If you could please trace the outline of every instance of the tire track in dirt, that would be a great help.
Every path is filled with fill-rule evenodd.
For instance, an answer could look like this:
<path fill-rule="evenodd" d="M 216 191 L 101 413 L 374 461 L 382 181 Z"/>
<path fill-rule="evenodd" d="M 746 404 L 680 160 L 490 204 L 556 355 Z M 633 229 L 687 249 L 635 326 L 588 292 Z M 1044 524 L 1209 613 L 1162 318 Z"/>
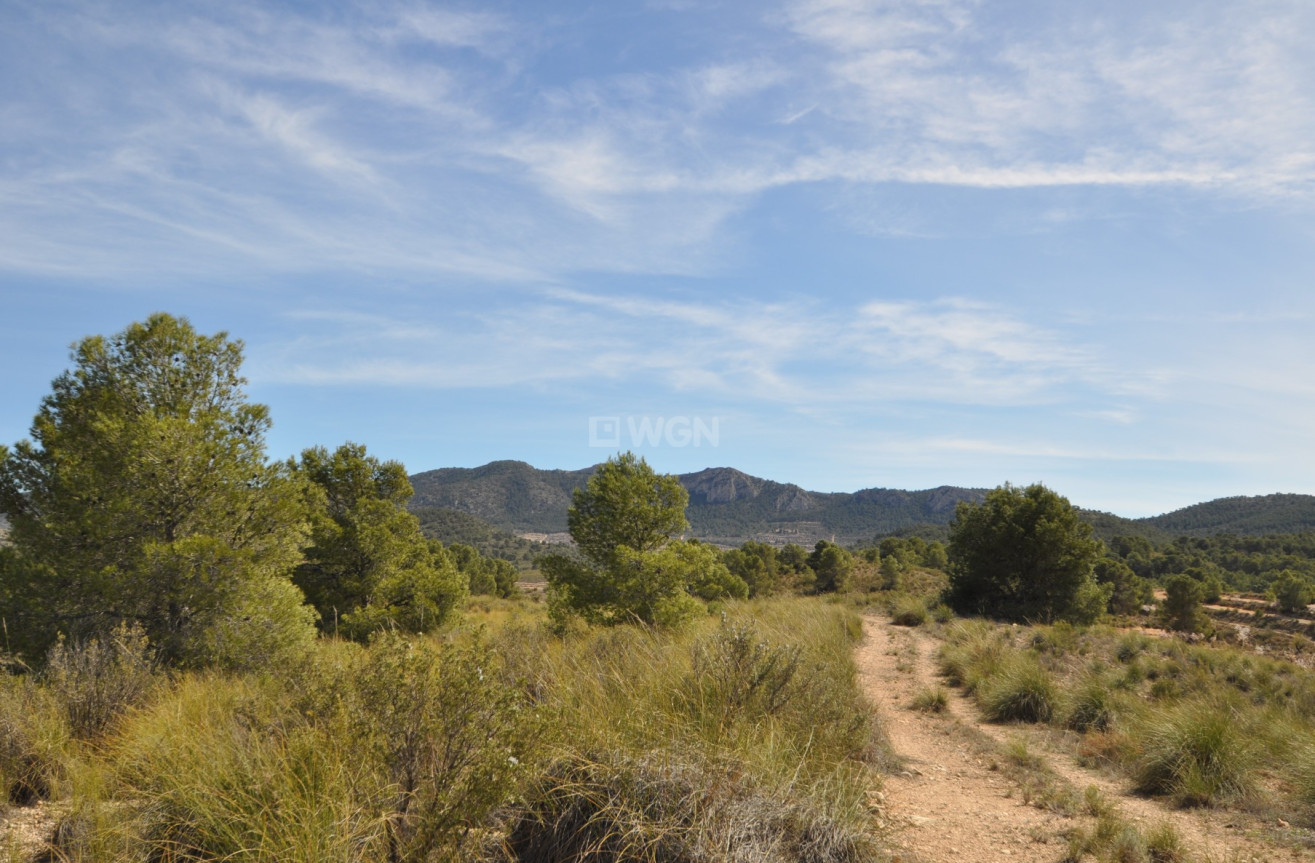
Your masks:
<path fill-rule="evenodd" d="M 855 653 L 863 690 L 881 712 L 891 744 L 903 767 L 885 780 L 882 810 L 890 831 L 888 842 L 896 860 L 929 863 L 997 863 L 1004 860 L 1026 863 L 1053 863 L 1063 857 L 1066 846 L 1060 835 L 1074 824 L 1073 820 L 1024 804 L 1014 783 L 994 769 L 950 717 L 929 715 L 907 709 L 916 693 L 933 682 L 928 658 L 909 634 L 870 616 L 865 618 L 866 638 Z"/>
<path fill-rule="evenodd" d="M 892 836 L 893 844 L 914 854 L 903 858 L 927 863 L 1011 860 L 1059 861 L 1065 854 L 1064 832 L 1091 822 L 1048 813 L 1024 804 L 1016 784 L 994 771 L 970 738 L 971 733 L 981 734 L 1001 747 L 1014 739 L 1024 739 L 1032 753 L 1043 755 L 1050 769 L 1077 792 L 1094 785 L 1115 803 L 1122 818 L 1145 828 L 1164 821 L 1173 825 L 1197 860 L 1245 863 L 1282 860 L 1315 863 L 1315 854 L 1305 848 L 1276 846 L 1258 834 L 1256 821 L 1243 814 L 1217 810 L 1180 810 L 1132 793 L 1129 781 L 1081 766 L 1072 755 L 1057 748 L 1050 729 L 1031 726 L 1004 726 L 983 722 L 971 700 L 950 688 L 948 711 L 938 716 L 907 709 L 916 694 L 940 682 L 933 658 L 939 642 L 922 630 L 896 627 L 880 616 L 864 616 L 865 639 L 856 654 L 861 683 L 870 700 L 881 709 L 895 754 L 905 761 L 907 776 L 898 772 L 885 782 L 886 817 L 898 831 Z"/>

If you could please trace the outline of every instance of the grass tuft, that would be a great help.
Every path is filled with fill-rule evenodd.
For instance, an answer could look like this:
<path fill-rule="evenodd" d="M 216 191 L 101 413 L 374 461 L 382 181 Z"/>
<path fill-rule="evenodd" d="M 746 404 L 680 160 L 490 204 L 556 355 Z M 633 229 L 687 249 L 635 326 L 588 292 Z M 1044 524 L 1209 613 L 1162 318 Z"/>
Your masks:
<path fill-rule="evenodd" d="M 910 705 L 911 709 L 922 712 L 939 714 L 945 712 L 949 705 L 949 696 L 947 690 L 940 686 L 932 686 L 920 690 L 913 699 Z"/>
<path fill-rule="evenodd" d="M 1139 732 L 1144 744 L 1137 772 L 1138 789 L 1146 793 L 1172 795 L 1183 805 L 1208 805 L 1223 799 L 1242 797 L 1251 789 L 1250 773 L 1256 754 L 1229 706 L 1197 699 L 1149 715 Z"/>
<path fill-rule="evenodd" d="M 891 621 L 895 624 L 900 626 L 915 627 L 924 625 L 929 622 L 931 615 L 924 600 L 914 596 L 904 596 L 896 599 L 891 612 Z"/>
<path fill-rule="evenodd" d="M 1031 655 L 1019 654 L 1008 658 L 979 691 L 980 702 L 988 718 L 998 722 L 1047 722 L 1055 715 L 1059 701 L 1058 691 L 1052 676 Z"/>

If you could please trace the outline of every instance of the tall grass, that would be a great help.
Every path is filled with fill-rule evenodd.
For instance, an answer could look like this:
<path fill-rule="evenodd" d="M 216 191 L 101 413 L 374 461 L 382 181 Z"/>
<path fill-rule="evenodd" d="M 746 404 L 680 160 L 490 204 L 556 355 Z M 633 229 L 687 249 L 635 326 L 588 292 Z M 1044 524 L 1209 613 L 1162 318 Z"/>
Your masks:
<path fill-rule="evenodd" d="M 600 861 L 750 859 L 767 863 L 859 863 L 877 858 L 866 799 L 886 746 L 859 693 L 851 653 L 862 627 L 852 611 L 816 600 L 789 599 L 739 604 L 680 633 L 626 626 L 553 635 L 536 605 L 490 607 L 486 622 L 425 640 L 385 634 L 367 647 L 325 640 L 302 662 L 261 673 L 187 673 L 168 678 L 127 660 L 115 645 L 83 645 L 59 656 L 44 680 L 0 678 L 0 776 L 24 798 L 63 796 L 66 802 L 50 858 L 71 861 L 129 860 L 324 861 L 556 861 L 561 853 L 595 851 Z M 98 681 L 94 668 L 111 671 L 111 681 Z"/>
<path fill-rule="evenodd" d="M 1083 733 L 1080 755 L 1125 769 L 1144 793 L 1167 796 L 1182 805 L 1234 805 L 1278 811 L 1307 824 L 1315 819 L 1315 674 L 1291 663 L 1223 646 L 1191 644 L 1179 639 L 1153 639 L 1139 633 L 1121 633 L 1105 627 L 1004 627 L 966 619 L 948 625 L 938 661 L 946 677 L 972 694 L 987 717 L 1000 721 L 1048 722 Z"/>
<path fill-rule="evenodd" d="M 1243 797 L 1252 787 L 1252 770 L 1258 753 L 1239 721 L 1239 715 L 1226 703 L 1203 699 L 1195 699 L 1152 714 L 1137 731 L 1143 743 L 1143 752 L 1137 765 L 1138 789 L 1151 793 L 1172 795 L 1185 805 L 1206 805 L 1221 800 Z"/>
<path fill-rule="evenodd" d="M 552 855 L 595 848 L 601 860 L 702 860 L 739 846 L 738 859 L 844 861 L 868 860 L 876 848 L 867 831 L 866 791 L 874 780 L 870 766 L 881 759 L 885 744 L 858 692 L 851 653 L 862 626 L 852 611 L 818 601 L 793 599 L 747 603 L 732 607 L 720 623 L 710 621 L 678 635 L 633 628 L 583 632 L 552 644 L 534 656 L 534 672 L 560 735 L 556 759 L 527 796 L 527 807 L 507 828 L 514 859 L 528 861 L 570 859 Z"/>
<path fill-rule="evenodd" d="M 0 804 L 9 803 L 25 805 L 57 796 L 63 791 L 72 754 L 72 742 L 68 721 L 56 697 L 27 678 L 0 675 L 0 790 L 3 794 Z"/>
<path fill-rule="evenodd" d="M 1058 712 L 1058 691 L 1052 676 L 1034 657 L 1024 654 L 1015 654 L 1006 658 L 989 678 L 978 689 L 979 702 L 988 718 L 1002 722 L 1049 722 Z"/>

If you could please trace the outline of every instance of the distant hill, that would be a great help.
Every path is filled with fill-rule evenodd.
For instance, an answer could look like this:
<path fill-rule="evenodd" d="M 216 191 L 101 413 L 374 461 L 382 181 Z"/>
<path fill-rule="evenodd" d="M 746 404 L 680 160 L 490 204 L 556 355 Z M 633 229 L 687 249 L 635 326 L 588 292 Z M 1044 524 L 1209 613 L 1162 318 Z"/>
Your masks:
<path fill-rule="evenodd" d="M 780 545 L 790 542 L 810 545 L 823 538 L 851 544 L 926 524 L 946 525 L 958 500 L 982 500 L 983 490 L 944 487 L 921 491 L 869 489 L 854 493 L 820 493 L 752 476 L 731 468 L 711 468 L 678 477 L 690 493 L 689 536 L 733 546 L 751 538 Z M 596 467 L 574 471 L 540 470 L 520 461 L 497 461 L 476 469 L 450 468 L 417 473 L 410 478 L 416 491 L 411 506 L 416 511 L 429 507 L 442 507 L 475 515 L 512 534 L 564 532 L 572 491 L 586 483 Z"/>
<path fill-rule="evenodd" d="M 421 530 L 426 537 L 440 541 L 447 545 L 458 543 L 473 547 L 485 556 L 507 560 L 523 570 L 532 568 L 534 559 L 555 549 L 551 545 L 526 539 L 498 528 L 480 517 L 456 510 L 433 507 L 425 507 L 413 510 L 420 523 Z"/>
<path fill-rule="evenodd" d="M 943 538 L 959 501 L 982 501 L 986 490 L 948 486 L 916 491 L 876 488 L 849 493 L 820 493 L 750 475 L 727 466 L 678 476 L 690 494 L 690 536 L 725 545 L 737 545 L 751 538 L 781 546 L 789 541 L 808 546 L 823 538 L 847 544 L 867 543 L 886 535 L 918 535 L 928 538 Z M 521 461 L 499 461 L 477 468 L 449 468 L 414 474 L 411 479 L 416 492 L 411 508 L 440 507 L 476 515 L 509 534 L 565 532 L 572 490 L 584 485 L 597 467 L 574 470 L 539 470 Z M 1161 544 L 1179 535 L 1202 536 L 1225 533 L 1257 535 L 1315 530 L 1315 495 L 1275 494 L 1266 496 L 1223 498 L 1150 518 L 1131 519 L 1092 510 L 1081 510 L 1082 518 L 1092 524 L 1098 536 L 1137 535 Z"/>
<path fill-rule="evenodd" d="M 496 461 L 477 468 L 446 468 L 415 474 L 410 477 L 415 493 L 410 505 L 411 510 L 433 507 L 447 508 L 475 515 L 510 533 L 550 533 L 566 531 L 566 513 L 571 501 L 571 491 L 585 484 L 594 471 L 594 467 L 573 471 L 537 469 L 522 461 Z"/>
<path fill-rule="evenodd" d="M 848 545 L 925 524 L 947 524 L 958 501 L 981 501 L 984 490 L 947 487 L 918 491 L 867 489 L 853 493 L 820 493 L 747 475 L 733 468 L 712 468 L 678 477 L 690 493 L 690 506 L 687 512 L 693 536 L 726 544 L 738 544 L 749 538 L 780 545 L 790 541 L 809 546 L 819 539 L 831 539 Z"/>
<path fill-rule="evenodd" d="M 1315 496 L 1299 494 L 1271 494 L 1263 496 L 1243 496 L 1223 498 L 1190 506 L 1162 515 L 1140 520 L 1150 524 L 1170 535 L 1205 536 L 1226 533 L 1241 535 L 1262 535 L 1280 533 L 1293 533 L 1315 529 Z"/>

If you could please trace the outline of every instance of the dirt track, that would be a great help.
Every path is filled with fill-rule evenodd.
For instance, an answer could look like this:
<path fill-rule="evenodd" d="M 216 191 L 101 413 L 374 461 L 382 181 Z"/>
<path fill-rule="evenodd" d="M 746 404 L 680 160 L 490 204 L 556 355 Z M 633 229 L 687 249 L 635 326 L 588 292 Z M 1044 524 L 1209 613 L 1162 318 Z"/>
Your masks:
<path fill-rule="evenodd" d="M 1018 783 L 1002 775 L 990 750 L 1022 737 L 1030 751 L 1043 757 L 1052 771 L 1078 792 L 1093 784 L 1115 802 L 1122 817 L 1141 826 L 1170 821 L 1199 861 L 1315 861 L 1310 850 L 1273 846 L 1248 817 L 1214 810 L 1178 810 L 1130 793 L 1127 781 L 1084 768 L 1056 745 L 1047 729 L 1028 726 L 1002 726 L 982 722 L 972 702 L 952 690 L 947 712 L 937 715 L 907 709 L 917 693 L 939 682 L 932 659 L 938 642 L 923 630 L 891 626 L 882 616 L 865 616 L 866 637 L 856 655 L 862 686 L 883 716 L 895 753 L 905 765 L 884 783 L 884 815 L 897 859 L 925 863 L 984 863 L 1003 860 L 1054 863 L 1065 857 L 1067 832 L 1092 823 L 1090 818 L 1062 816 L 1027 804 Z"/>

